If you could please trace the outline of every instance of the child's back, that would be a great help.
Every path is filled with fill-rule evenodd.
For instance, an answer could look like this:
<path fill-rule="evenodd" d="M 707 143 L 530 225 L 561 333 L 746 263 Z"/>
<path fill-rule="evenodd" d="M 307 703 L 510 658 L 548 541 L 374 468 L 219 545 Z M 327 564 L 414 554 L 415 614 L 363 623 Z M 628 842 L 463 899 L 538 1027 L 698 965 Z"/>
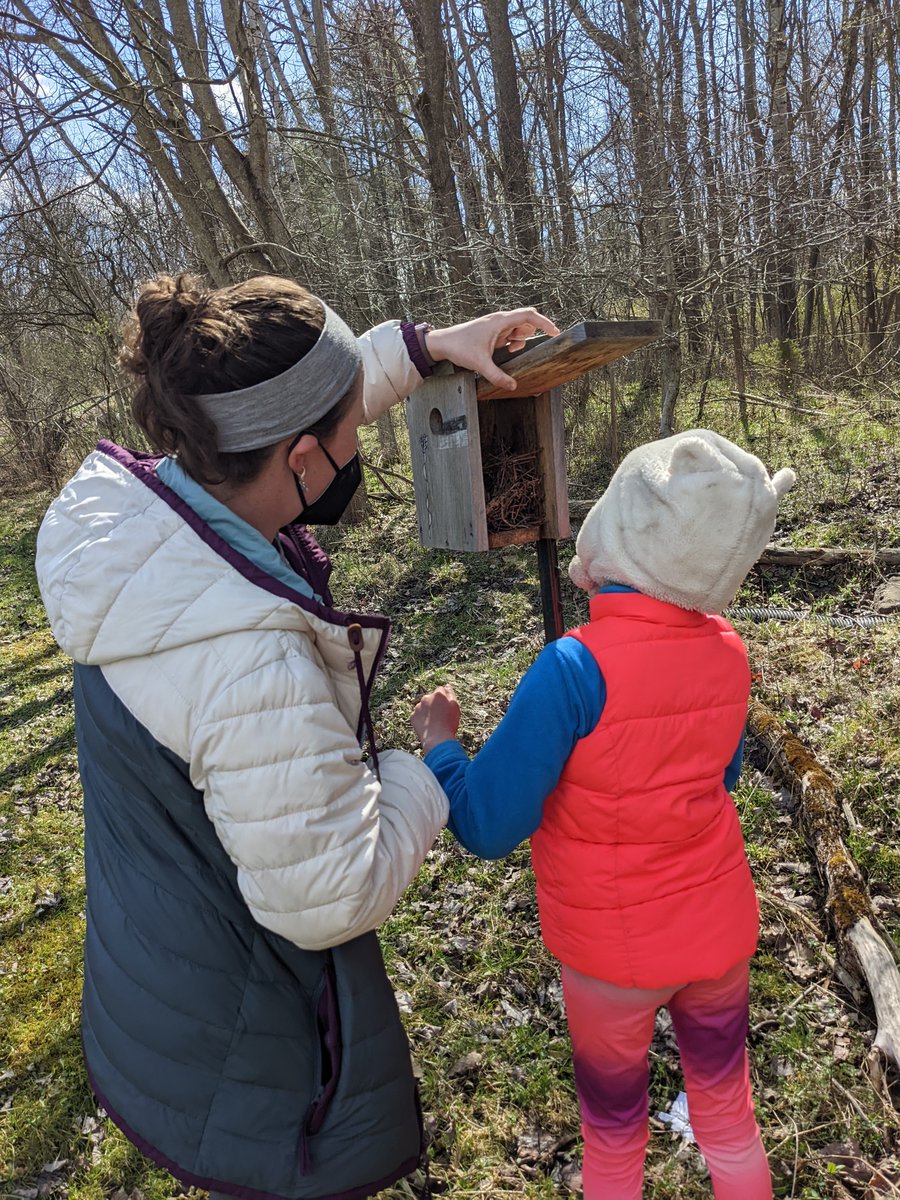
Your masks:
<path fill-rule="evenodd" d="M 544 939 L 554 956 L 578 970 L 624 987 L 655 987 L 718 976 L 756 950 L 757 907 L 738 818 L 723 780 L 743 734 L 750 683 L 746 654 L 739 637 L 722 618 L 685 610 L 635 592 L 601 592 L 591 599 L 591 622 L 571 633 L 595 659 L 607 688 L 602 717 L 592 732 L 577 742 L 554 790 L 545 802 L 543 821 L 531 840 Z"/>
<path fill-rule="evenodd" d="M 581 528 L 569 574 L 591 596 L 590 621 L 544 651 L 520 683 L 502 723 L 472 762 L 455 740 L 459 710 L 449 688 L 422 700 L 413 718 L 432 768 L 450 798 L 450 827 L 468 848 L 494 858 L 530 835 L 544 940 L 560 961 L 585 1138 L 584 1187 L 586 1200 L 639 1200 L 648 1130 L 648 1053 L 657 1007 L 668 1005 L 681 1051 L 693 1127 L 708 1163 L 717 1200 L 770 1200 L 771 1183 L 750 1094 L 747 1053 L 749 957 L 755 952 L 759 916 L 738 817 L 729 794 L 740 770 L 750 675 L 741 639 L 721 616 L 773 532 L 778 501 L 795 480 L 787 468 L 770 479 L 761 461 L 716 434 L 701 429 L 639 447 L 626 457 Z"/>

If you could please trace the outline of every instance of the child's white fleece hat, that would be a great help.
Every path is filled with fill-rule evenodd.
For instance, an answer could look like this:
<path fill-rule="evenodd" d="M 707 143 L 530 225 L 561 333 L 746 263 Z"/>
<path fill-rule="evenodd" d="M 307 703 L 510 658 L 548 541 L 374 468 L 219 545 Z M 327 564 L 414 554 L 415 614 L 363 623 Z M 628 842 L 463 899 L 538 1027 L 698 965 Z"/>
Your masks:
<path fill-rule="evenodd" d="M 623 459 L 605 492 L 586 517 L 576 541 L 576 553 L 568 568 L 573 583 L 586 590 L 609 581 L 629 586 L 652 597 L 692 610 L 718 613 L 729 604 L 773 533 L 778 502 L 797 480 L 794 471 L 785 467 L 770 478 L 762 461 L 716 433 L 708 430 L 692 430 L 639 446 Z"/>

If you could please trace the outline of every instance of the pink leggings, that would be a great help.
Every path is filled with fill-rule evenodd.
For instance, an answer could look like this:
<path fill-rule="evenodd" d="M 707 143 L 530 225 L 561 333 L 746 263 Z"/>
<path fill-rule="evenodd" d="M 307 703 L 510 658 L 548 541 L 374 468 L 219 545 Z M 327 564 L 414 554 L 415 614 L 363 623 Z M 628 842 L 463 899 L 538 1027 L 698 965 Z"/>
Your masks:
<path fill-rule="evenodd" d="M 716 980 L 656 990 L 621 988 L 562 966 L 562 981 L 573 1052 L 576 1084 L 582 1111 L 584 1146 L 583 1186 L 585 1200 L 641 1200 L 644 1155 L 649 1137 L 648 1110 L 649 1049 L 658 1007 L 668 1006 L 681 1055 L 692 1127 L 711 1174 L 715 1200 L 772 1200 L 772 1183 L 751 1099 L 746 1041 L 748 1026 L 749 967 L 745 961 Z"/>

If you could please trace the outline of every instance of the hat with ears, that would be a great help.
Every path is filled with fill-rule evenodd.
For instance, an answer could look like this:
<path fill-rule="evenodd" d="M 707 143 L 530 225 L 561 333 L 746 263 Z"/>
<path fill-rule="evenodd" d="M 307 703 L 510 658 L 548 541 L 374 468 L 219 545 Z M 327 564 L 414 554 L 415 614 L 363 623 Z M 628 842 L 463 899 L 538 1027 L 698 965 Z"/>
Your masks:
<path fill-rule="evenodd" d="M 773 533 L 779 500 L 797 481 L 794 471 L 786 467 L 770 477 L 761 460 L 710 430 L 692 430 L 639 446 L 623 459 L 602 496 L 589 512 L 579 532 L 569 574 L 575 585 L 587 590 L 610 581 L 629 586 L 656 599 L 701 612 L 720 612 L 731 602 Z"/>

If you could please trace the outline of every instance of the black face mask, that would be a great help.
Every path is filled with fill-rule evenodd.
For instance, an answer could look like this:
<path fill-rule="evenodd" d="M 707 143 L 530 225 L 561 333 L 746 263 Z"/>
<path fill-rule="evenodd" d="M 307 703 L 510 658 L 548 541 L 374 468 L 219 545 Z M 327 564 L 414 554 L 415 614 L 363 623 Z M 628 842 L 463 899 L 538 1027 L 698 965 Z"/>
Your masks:
<path fill-rule="evenodd" d="M 340 520 L 361 482 L 362 477 L 360 460 L 358 452 L 343 466 L 339 467 L 323 445 L 319 442 L 320 448 L 335 472 L 334 478 L 321 495 L 311 503 L 307 505 L 299 478 L 295 476 L 302 507 L 297 519 L 304 524 L 325 525 L 334 525 Z M 291 447 L 299 440 L 300 434 Z"/>

